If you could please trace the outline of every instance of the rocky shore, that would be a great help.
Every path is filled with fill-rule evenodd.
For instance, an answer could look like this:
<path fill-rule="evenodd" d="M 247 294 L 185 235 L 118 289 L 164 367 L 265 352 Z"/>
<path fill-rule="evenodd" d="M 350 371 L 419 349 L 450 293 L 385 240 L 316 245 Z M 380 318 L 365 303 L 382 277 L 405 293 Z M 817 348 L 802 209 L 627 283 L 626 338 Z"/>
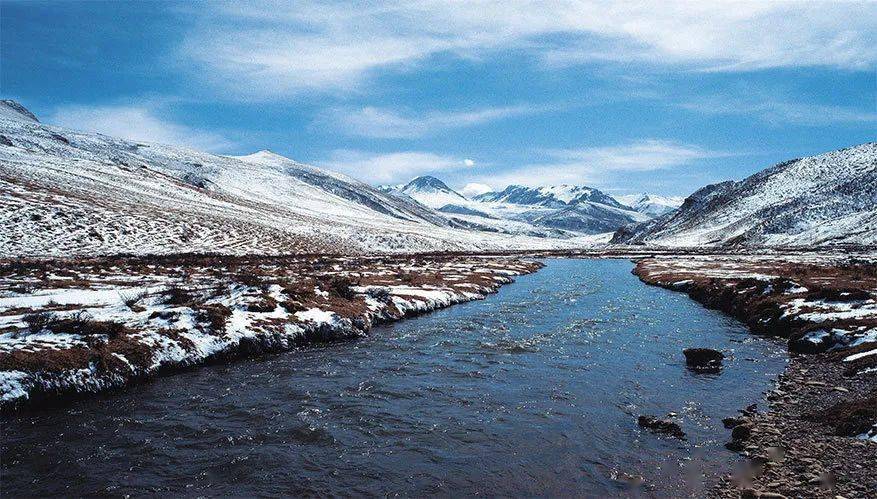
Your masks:
<path fill-rule="evenodd" d="M 830 260 L 752 256 L 664 257 L 639 259 L 634 272 L 643 282 L 683 292 L 708 307 L 719 309 L 745 322 L 754 333 L 787 337 L 791 359 L 775 390 L 768 394 L 768 409 L 761 412 L 752 406 L 725 420 L 730 432 L 728 446 L 748 459 L 745 466 L 722 479 L 708 494 L 713 497 L 874 497 L 877 493 L 877 299 L 877 265 L 872 261 L 839 258 Z"/>
<path fill-rule="evenodd" d="M 83 258 L 79 260 L 0 260 L 0 409 L 6 411 L 117 388 L 171 371 L 217 361 L 365 335 L 373 325 L 485 297 L 517 276 L 537 271 L 542 264 L 514 257 L 489 257 L 448 255 L 354 258 L 315 256 L 289 257 L 246 257 L 199 255 Z"/>

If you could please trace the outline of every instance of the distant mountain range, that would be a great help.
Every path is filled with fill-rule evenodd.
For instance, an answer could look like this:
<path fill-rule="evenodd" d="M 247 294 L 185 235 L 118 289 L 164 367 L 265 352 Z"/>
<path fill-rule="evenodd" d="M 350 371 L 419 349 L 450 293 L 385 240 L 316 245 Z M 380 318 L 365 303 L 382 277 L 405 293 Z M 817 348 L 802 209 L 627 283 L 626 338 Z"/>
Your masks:
<path fill-rule="evenodd" d="M 702 188 L 684 200 L 647 194 L 614 198 L 592 187 L 566 185 L 537 187 L 513 186 L 467 198 L 435 177 L 423 176 L 403 185 L 374 188 L 347 176 L 302 164 L 266 150 L 240 157 L 209 154 L 181 147 L 125 140 L 47 125 L 15 101 L 0 101 L 0 243 L 0 256 L 67 256 L 124 253 L 216 252 L 225 253 L 362 253 L 576 248 L 606 243 L 665 246 L 772 246 L 877 245 L 877 145 L 870 143 L 813 157 L 785 162 L 738 182 L 725 182 Z"/>
<path fill-rule="evenodd" d="M 533 234 L 556 230 L 555 236 L 567 233 L 596 234 L 611 232 L 627 224 L 648 220 L 650 216 L 624 204 L 592 187 L 566 185 L 535 187 L 512 185 L 501 191 L 483 193 L 469 199 L 433 176 L 420 176 L 406 184 L 395 186 L 382 186 L 383 191 L 404 195 L 437 210 L 462 223 L 490 225 L 501 230 L 510 228 L 497 221 L 511 221 L 519 224 L 514 230 L 519 231 L 529 225 L 527 232 Z"/>

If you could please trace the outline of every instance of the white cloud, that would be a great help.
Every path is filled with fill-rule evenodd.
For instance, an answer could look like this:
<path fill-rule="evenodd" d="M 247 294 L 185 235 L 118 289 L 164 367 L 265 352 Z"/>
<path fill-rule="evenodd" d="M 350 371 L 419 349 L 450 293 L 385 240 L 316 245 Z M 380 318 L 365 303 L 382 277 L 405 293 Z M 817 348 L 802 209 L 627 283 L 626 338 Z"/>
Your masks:
<path fill-rule="evenodd" d="M 639 172 L 659 170 L 688 166 L 704 159 L 729 156 L 729 153 L 710 151 L 697 146 L 655 139 L 648 139 L 622 145 L 546 151 L 544 161 L 534 163 L 496 173 L 482 179 L 494 185 L 507 185 L 516 184 L 533 186 L 552 184 L 603 184 L 608 176 L 628 172 Z M 482 181 L 479 176 L 475 181 Z"/>
<path fill-rule="evenodd" d="M 550 156 L 560 160 L 560 164 L 566 164 L 599 171 L 648 171 L 683 165 L 698 159 L 723 156 L 728 154 L 708 151 L 697 146 L 682 144 L 670 141 L 652 139 L 648 139 L 617 146 L 608 146 L 558 150 L 549 151 Z"/>
<path fill-rule="evenodd" d="M 423 174 L 433 174 L 444 171 L 450 171 L 466 168 L 464 161 L 458 158 L 419 151 L 410 151 L 387 153 L 373 153 L 350 150 L 338 150 L 333 152 L 328 160 L 318 162 L 319 166 L 343 173 L 363 181 L 376 184 L 382 184 L 407 181 L 416 176 Z"/>
<path fill-rule="evenodd" d="M 487 59 L 498 53 L 520 52 L 549 68 L 598 61 L 616 61 L 714 71 L 731 71 L 781 67 L 822 66 L 869 71 L 877 60 L 877 28 L 872 20 L 877 16 L 877 3 L 865 2 L 642 1 L 620 2 L 605 0 L 485 0 L 465 3 L 426 0 L 418 2 L 396 1 L 362 4 L 354 8 L 345 2 L 276 2 L 211 4 L 211 9 L 191 9 L 199 20 L 181 48 L 182 55 L 198 74 L 242 95 L 272 97 L 307 91 L 356 91 L 382 71 L 406 71 L 425 63 L 433 56 L 447 55 L 474 60 Z"/>
<path fill-rule="evenodd" d="M 511 117 L 532 114 L 549 110 L 548 106 L 537 106 L 519 105 L 463 111 L 449 112 L 432 111 L 419 114 L 409 113 L 403 115 L 388 109 L 373 107 L 364 107 L 360 109 L 334 109 L 322 116 L 318 121 L 327 123 L 350 135 L 375 138 L 415 138 L 450 129 L 462 128 Z"/>
<path fill-rule="evenodd" d="M 877 113 L 858 110 L 836 106 L 781 101 L 766 99 L 757 99 L 741 97 L 707 97 L 679 104 L 682 108 L 707 114 L 753 115 L 766 122 L 774 125 L 791 124 L 810 126 L 821 126 L 839 123 L 871 123 L 877 121 Z"/>
<path fill-rule="evenodd" d="M 46 122 L 73 129 L 104 134 L 110 136 L 127 139 L 190 147 L 195 149 L 216 152 L 221 152 L 233 147 L 233 143 L 218 134 L 193 128 L 167 120 L 155 115 L 150 107 L 134 105 L 129 106 L 121 105 L 92 106 L 73 105 L 58 107 Z"/>
<path fill-rule="evenodd" d="M 467 158 L 463 160 L 464 165 L 468 167 L 472 167 L 475 165 L 475 161 L 471 159 Z"/>
<path fill-rule="evenodd" d="M 486 184 L 480 183 L 468 183 L 461 189 L 460 193 L 467 197 L 471 197 L 493 191 L 493 188 Z"/>

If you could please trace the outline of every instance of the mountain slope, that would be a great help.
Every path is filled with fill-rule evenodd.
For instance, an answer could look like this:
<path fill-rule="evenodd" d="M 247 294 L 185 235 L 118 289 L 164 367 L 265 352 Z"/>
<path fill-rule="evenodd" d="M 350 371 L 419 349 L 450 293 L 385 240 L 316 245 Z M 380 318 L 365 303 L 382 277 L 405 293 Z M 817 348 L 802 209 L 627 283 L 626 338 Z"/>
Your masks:
<path fill-rule="evenodd" d="M 220 156 L 172 146 L 129 141 L 41 124 L 21 106 L 0 102 L 0 209 L 0 256 L 60 255 L 65 256 L 117 253 L 160 253 L 183 252 L 260 253 L 319 252 L 346 253 L 459 250 L 548 247 L 574 243 L 463 230 L 443 215 L 404 197 L 390 195 L 344 176 L 307 166 L 265 151 L 244 157 Z"/>
<path fill-rule="evenodd" d="M 627 210 L 617 208 L 594 202 L 580 202 L 539 217 L 533 221 L 536 225 L 593 234 L 611 232 L 636 220 L 642 220 L 646 217 L 636 218 Z"/>
<path fill-rule="evenodd" d="M 792 246 L 799 247 L 833 245 L 877 245 L 877 143 L 866 143 L 861 145 L 820 155 L 783 162 L 738 182 L 727 182 L 704 187 L 685 200 L 680 209 L 643 224 L 628 226 L 618 231 L 612 239 L 613 243 L 644 244 L 685 247 L 700 246 Z"/>

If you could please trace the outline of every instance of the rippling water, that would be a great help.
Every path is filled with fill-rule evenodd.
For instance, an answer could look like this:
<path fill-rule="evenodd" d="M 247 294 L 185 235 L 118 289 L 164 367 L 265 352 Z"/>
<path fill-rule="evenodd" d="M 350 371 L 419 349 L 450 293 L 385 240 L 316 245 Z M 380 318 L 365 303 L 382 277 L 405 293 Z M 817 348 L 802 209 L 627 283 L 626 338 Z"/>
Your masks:
<path fill-rule="evenodd" d="M 631 273 L 631 262 L 606 260 L 549 260 L 547 268 L 503 288 L 498 295 L 374 330 L 369 338 L 229 364 L 206 367 L 156 380 L 121 393 L 76 402 L 64 408 L 20 414 L 3 420 L 2 491 L 6 495 L 82 494 L 267 495 L 376 495 L 471 494 L 500 495 L 697 495 L 702 489 L 703 476 L 728 471 L 736 458 L 721 446 L 729 435 L 719 420 L 760 399 L 786 362 L 781 344 L 749 335 L 741 324 L 716 312 L 705 310 L 682 294 L 643 285 Z M 685 370 L 682 348 L 701 345 L 734 352 L 721 375 L 696 375 Z M 676 411 L 689 438 L 684 442 L 642 431 L 635 421 L 639 414 L 663 415 Z"/>

